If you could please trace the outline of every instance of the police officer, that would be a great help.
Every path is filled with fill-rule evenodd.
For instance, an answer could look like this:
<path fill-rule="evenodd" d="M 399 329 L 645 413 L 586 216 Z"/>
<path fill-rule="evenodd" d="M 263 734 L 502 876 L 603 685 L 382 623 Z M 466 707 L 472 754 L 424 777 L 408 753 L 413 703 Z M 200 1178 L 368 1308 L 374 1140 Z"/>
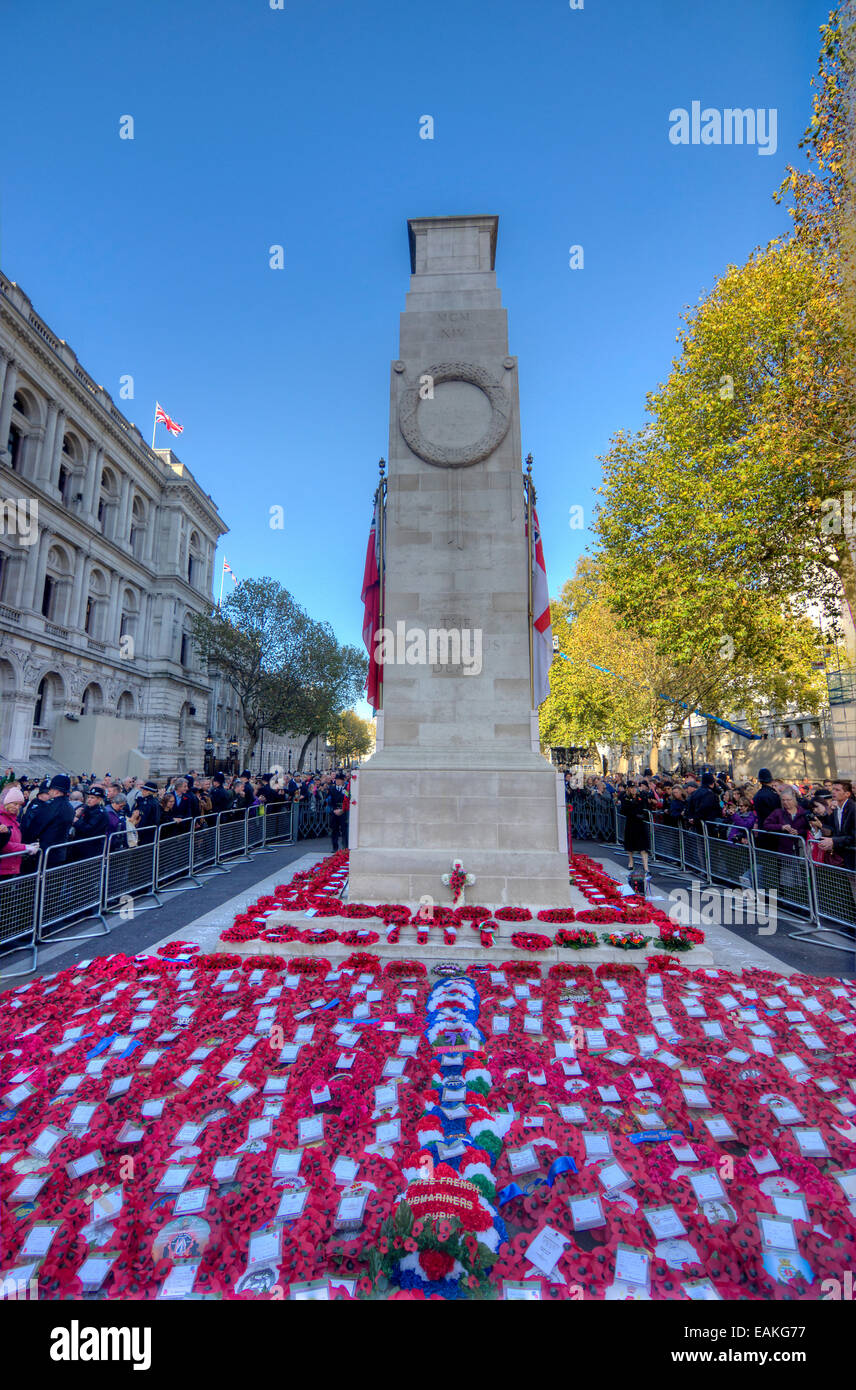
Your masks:
<path fill-rule="evenodd" d="M 41 788 L 35 804 L 36 810 L 29 806 L 22 819 L 22 832 L 27 843 L 37 841 L 44 855 L 49 850 L 53 850 L 46 862 L 46 867 L 54 867 L 65 862 L 67 851 L 56 846 L 65 846 L 74 818 L 74 809 L 69 799 L 70 779 L 66 774 L 56 774 L 47 786 L 47 795 L 43 800 Z"/>
<path fill-rule="evenodd" d="M 72 857 L 75 861 L 100 856 L 103 850 L 106 837 L 110 832 L 110 822 L 105 805 L 106 797 L 104 789 L 99 786 L 91 786 L 87 792 L 83 808 L 76 813 L 71 833 L 75 843 Z"/>
<path fill-rule="evenodd" d="M 134 810 L 130 818 L 131 822 L 138 830 L 138 843 L 142 845 L 153 841 L 161 819 L 161 807 L 157 797 L 158 786 L 154 781 L 147 781 L 140 786 Z"/>

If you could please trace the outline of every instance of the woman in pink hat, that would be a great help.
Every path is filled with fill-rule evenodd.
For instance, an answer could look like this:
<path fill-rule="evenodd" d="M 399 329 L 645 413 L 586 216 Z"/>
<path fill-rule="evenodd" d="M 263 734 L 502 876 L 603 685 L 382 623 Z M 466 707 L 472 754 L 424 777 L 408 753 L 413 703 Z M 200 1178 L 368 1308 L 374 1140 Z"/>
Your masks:
<path fill-rule="evenodd" d="M 0 877 L 13 876 L 19 874 L 24 847 L 18 821 L 19 811 L 24 802 L 24 795 L 18 786 L 12 786 L 7 788 L 0 798 Z"/>

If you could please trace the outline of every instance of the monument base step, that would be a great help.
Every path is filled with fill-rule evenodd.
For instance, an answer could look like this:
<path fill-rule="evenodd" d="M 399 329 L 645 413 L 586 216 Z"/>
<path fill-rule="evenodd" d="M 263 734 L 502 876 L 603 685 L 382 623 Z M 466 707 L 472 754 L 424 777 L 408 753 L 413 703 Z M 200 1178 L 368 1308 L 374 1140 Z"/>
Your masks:
<path fill-rule="evenodd" d="M 416 928 L 409 924 L 402 927 L 399 942 L 387 944 L 382 923 L 377 919 L 360 919 L 337 917 L 309 918 L 303 913 L 274 912 L 268 918 L 269 927 L 292 925 L 304 930 L 311 926 L 330 928 L 338 932 L 363 928 L 379 932 L 381 940 L 374 944 L 350 946 L 338 941 L 322 944 L 297 941 L 282 943 L 257 939 L 235 943 L 218 941 L 218 951 L 244 955 L 321 956 L 334 962 L 342 960 L 357 950 L 366 949 L 384 960 L 416 959 L 430 967 L 440 961 L 489 964 L 501 960 L 527 960 L 550 965 L 561 962 L 595 965 L 607 962 L 634 964 L 644 969 L 646 957 L 663 950 L 653 946 L 638 950 L 624 950 L 603 944 L 578 951 L 552 945 L 542 952 L 520 949 L 511 944 L 512 933 L 522 930 L 540 931 L 552 935 L 557 928 L 554 924 L 498 922 L 493 948 L 482 947 L 479 935 L 468 926 L 459 928 L 455 944 L 443 943 L 441 925 L 431 926 L 428 944 L 418 945 Z M 681 964 L 691 969 L 714 967 L 714 958 L 708 946 L 701 945 L 676 955 Z M 645 924 L 638 928 L 653 941 L 658 931 L 654 924 Z M 586 927 L 599 933 L 604 927 Z"/>

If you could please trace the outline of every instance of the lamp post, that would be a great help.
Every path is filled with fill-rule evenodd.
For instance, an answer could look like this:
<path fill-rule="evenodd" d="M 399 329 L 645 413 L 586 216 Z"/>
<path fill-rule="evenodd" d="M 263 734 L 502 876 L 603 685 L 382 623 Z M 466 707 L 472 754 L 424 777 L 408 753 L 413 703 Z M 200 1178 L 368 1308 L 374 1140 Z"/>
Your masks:
<path fill-rule="evenodd" d="M 212 761 L 214 742 L 213 734 L 209 728 L 205 740 L 204 767 L 206 776 L 211 775 L 213 770 L 212 765 Z"/>

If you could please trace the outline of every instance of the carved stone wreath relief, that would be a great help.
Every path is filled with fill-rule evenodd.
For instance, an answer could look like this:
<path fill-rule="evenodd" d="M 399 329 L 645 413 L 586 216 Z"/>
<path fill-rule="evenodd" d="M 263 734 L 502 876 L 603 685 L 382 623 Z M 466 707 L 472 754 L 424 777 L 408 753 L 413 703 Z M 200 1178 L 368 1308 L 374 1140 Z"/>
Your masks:
<path fill-rule="evenodd" d="M 445 362 L 428 367 L 420 377 L 420 382 L 429 377 L 433 388 L 447 382 L 465 383 L 480 389 L 488 400 L 491 410 L 490 421 L 484 433 L 473 442 L 457 447 L 442 445 L 426 438 L 419 427 L 420 383 L 406 387 L 401 398 L 399 408 L 399 423 L 402 434 L 412 452 L 429 464 L 444 468 L 462 468 L 481 462 L 494 452 L 508 432 L 511 415 L 511 401 L 503 387 L 484 369 L 474 364 L 463 362 Z"/>

